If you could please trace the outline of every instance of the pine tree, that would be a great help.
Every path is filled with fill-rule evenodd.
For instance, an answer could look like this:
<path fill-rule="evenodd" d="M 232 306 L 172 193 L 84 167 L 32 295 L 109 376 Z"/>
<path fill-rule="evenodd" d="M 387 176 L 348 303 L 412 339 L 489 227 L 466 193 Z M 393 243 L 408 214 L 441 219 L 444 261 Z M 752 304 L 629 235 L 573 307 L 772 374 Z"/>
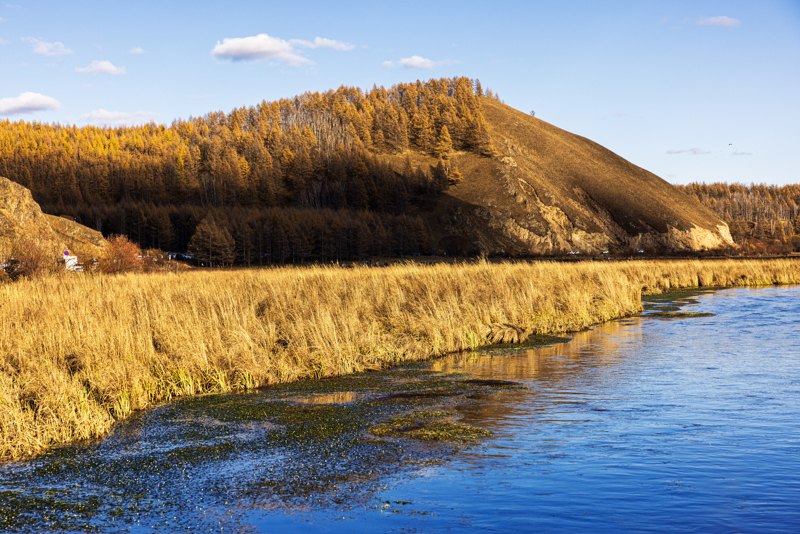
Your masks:
<path fill-rule="evenodd" d="M 440 158 L 436 166 L 430 166 L 431 170 L 431 179 L 433 190 L 437 193 L 445 191 L 449 184 L 447 173 L 442 159 Z"/>
<path fill-rule="evenodd" d="M 234 257 L 234 240 L 227 228 L 218 224 L 213 215 L 209 214 L 200 222 L 188 244 L 188 251 L 195 256 L 196 259 L 202 263 L 206 263 L 210 266 L 233 263 Z"/>
<path fill-rule="evenodd" d="M 453 167 L 448 177 L 450 185 L 457 185 L 463 181 L 463 175 L 456 169 L 458 168 Z"/>
<path fill-rule="evenodd" d="M 437 144 L 436 145 L 434 152 L 435 155 L 441 158 L 447 159 L 449 154 L 453 149 L 452 143 L 447 126 L 442 126 Z"/>
<path fill-rule="evenodd" d="M 377 129 L 375 133 L 372 137 L 373 149 L 379 152 L 385 148 L 386 144 L 384 135 L 382 129 Z"/>

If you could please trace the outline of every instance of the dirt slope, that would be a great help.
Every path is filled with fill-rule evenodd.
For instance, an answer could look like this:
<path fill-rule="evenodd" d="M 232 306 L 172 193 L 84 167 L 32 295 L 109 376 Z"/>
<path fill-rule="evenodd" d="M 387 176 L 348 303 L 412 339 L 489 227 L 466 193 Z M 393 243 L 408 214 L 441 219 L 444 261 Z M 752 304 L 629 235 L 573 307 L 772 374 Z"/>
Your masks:
<path fill-rule="evenodd" d="M 486 97 L 482 103 L 492 140 L 499 153 L 494 159 L 470 154 L 456 154 L 451 158 L 465 177 L 461 184 L 450 188 L 429 219 L 429 224 L 438 234 L 461 234 L 485 251 L 501 250 L 545 253 L 562 250 L 579 250 L 585 253 L 643 247 L 702 250 L 732 244 L 727 225 L 712 212 L 659 177 L 631 163 L 592 141 L 565 131 Z"/>

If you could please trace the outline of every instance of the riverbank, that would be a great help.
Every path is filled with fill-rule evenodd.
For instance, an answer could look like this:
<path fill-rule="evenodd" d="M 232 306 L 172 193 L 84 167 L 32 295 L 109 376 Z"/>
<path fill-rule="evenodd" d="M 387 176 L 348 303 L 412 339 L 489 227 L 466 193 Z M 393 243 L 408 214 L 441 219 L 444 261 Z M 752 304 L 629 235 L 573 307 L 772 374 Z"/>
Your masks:
<path fill-rule="evenodd" d="M 474 348 L 500 340 L 521 340 L 531 334 L 562 334 L 641 311 L 641 295 L 677 288 L 708 286 L 721 287 L 800 283 L 800 262 L 791 260 L 751 261 L 733 260 L 559 264 L 398 265 L 381 269 L 358 268 L 345 270 L 329 268 L 144 275 L 57 277 L 0 285 L 0 459 L 15 459 L 39 453 L 51 445 L 104 435 L 116 419 L 178 396 L 246 389 L 309 378 L 336 376 Z"/>

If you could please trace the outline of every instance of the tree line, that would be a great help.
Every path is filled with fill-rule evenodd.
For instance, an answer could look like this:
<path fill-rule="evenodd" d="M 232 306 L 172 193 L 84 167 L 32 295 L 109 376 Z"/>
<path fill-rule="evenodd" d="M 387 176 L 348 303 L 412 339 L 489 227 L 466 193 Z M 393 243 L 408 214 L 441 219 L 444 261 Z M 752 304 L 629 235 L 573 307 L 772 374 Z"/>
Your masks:
<path fill-rule="evenodd" d="M 125 202 L 115 205 L 89 206 L 76 211 L 83 221 L 105 221 L 107 235 L 125 235 L 144 248 L 188 252 L 196 255 L 197 261 L 215 264 L 239 263 L 244 265 L 311 262 L 333 262 L 339 260 L 362 260 L 372 257 L 401 256 L 427 252 L 432 248 L 429 228 L 422 217 L 364 210 L 285 207 L 204 207 L 187 205 L 161 206 L 140 202 Z"/>
<path fill-rule="evenodd" d="M 0 121 L 0 174 L 28 188 L 46 213 L 75 216 L 78 221 L 107 235 L 120 232 L 142 246 L 185 251 L 200 222 L 208 215 L 234 238 L 251 232 L 259 239 L 283 241 L 280 232 L 285 233 L 290 253 L 277 252 L 276 257 L 332 258 L 330 251 L 321 246 L 296 244 L 304 240 L 319 241 L 327 235 L 326 225 L 351 228 L 344 252 L 355 259 L 378 235 L 398 251 L 407 249 L 406 234 L 423 234 L 415 218 L 403 217 L 408 207 L 438 195 L 461 176 L 447 160 L 453 150 L 496 155 L 481 111 L 480 98 L 497 96 L 481 88 L 480 81 L 462 77 L 371 88 L 342 87 L 324 93 L 310 92 L 290 98 L 177 121 L 168 126 L 151 124 L 127 127 L 86 127 L 19 121 Z M 392 168 L 381 155 L 403 153 L 412 149 L 440 158 L 438 166 L 414 168 L 407 157 L 403 168 Z M 302 226 L 301 220 L 326 220 L 326 224 Z M 243 219 L 250 230 L 236 232 Z M 429 246 L 425 239 L 416 238 L 417 247 Z M 246 263 L 247 252 L 235 256 Z M 275 232 L 262 238 L 263 231 Z"/>
<path fill-rule="evenodd" d="M 760 184 L 692 183 L 685 186 L 676 186 L 719 215 L 722 220 L 728 224 L 733 238 L 739 244 L 752 240 L 770 245 L 778 251 L 800 250 L 800 185 L 794 184 L 781 186 Z"/>

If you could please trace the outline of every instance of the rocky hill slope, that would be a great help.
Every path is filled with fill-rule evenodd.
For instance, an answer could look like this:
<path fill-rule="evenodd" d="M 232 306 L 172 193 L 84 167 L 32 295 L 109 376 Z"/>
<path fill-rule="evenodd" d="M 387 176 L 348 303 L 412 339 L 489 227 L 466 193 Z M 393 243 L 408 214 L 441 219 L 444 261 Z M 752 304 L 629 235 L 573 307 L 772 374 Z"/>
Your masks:
<path fill-rule="evenodd" d="M 427 217 L 429 226 L 441 237 L 451 234 L 463 236 L 481 251 L 529 251 L 542 254 L 570 250 L 591 253 L 649 247 L 679 250 L 705 250 L 733 244 L 728 227 L 717 215 L 661 178 L 631 163 L 596 143 L 513 109 L 493 99 L 482 98 L 482 107 L 498 156 L 493 159 L 463 152 L 450 157 L 464 177 L 462 183 L 451 187 Z"/>
<path fill-rule="evenodd" d="M 44 214 L 32 197 L 29 189 L 0 176 L 0 253 L 11 254 L 16 244 L 25 239 L 34 239 L 46 247 L 52 248 L 55 255 L 64 250 L 75 251 L 87 257 L 99 257 L 107 243 L 100 233 L 63 217 Z"/>

